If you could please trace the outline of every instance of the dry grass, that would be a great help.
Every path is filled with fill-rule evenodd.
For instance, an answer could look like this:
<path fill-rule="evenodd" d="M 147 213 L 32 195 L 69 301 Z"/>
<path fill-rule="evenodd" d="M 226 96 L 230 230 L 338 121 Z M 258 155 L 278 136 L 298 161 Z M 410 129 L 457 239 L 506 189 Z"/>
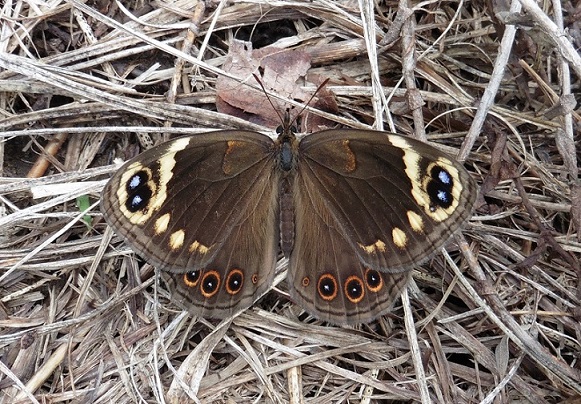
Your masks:
<path fill-rule="evenodd" d="M 581 76 L 579 8 L 567 1 L 542 4 L 544 12 L 527 0 L 513 3 L 514 16 L 498 2 L 433 2 L 408 10 L 395 2 L 339 1 L 254 2 L 219 5 L 209 1 L 205 10 L 194 1 L 123 2 L 132 17 L 112 2 L 55 1 L 48 3 L 12 0 L 0 12 L 0 141 L 0 402 L 36 402 L 303 402 L 572 403 L 581 396 L 581 291 L 579 283 L 581 195 L 578 170 L 579 117 L 572 94 L 579 93 Z M 389 315 L 371 324 L 353 328 L 335 327 L 307 318 L 287 299 L 285 282 L 240 316 L 221 324 L 194 319 L 177 309 L 152 267 L 140 261 L 107 230 L 96 203 L 105 180 L 114 170 L 113 157 L 126 158 L 138 152 L 136 138 L 155 141 L 167 135 L 199 132 L 201 128 L 257 126 L 215 112 L 215 82 L 233 37 L 251 33 L 254 39 L 280 35 L 279 46 L 301 48 L 311 56 L 310 77 L 332 77 L 329 86 L 339 105 L 335 120 L 352 127 L 374 125 L 435 141 L 463 157 L 482 190 L 474 217 L 450 249 L 454 258 L 440 254 L 416 271 L 408 292 Z M 76 202 L 86 196 L 87 219 Z M 359 10 L 375 6 L 374 15 Z"/>

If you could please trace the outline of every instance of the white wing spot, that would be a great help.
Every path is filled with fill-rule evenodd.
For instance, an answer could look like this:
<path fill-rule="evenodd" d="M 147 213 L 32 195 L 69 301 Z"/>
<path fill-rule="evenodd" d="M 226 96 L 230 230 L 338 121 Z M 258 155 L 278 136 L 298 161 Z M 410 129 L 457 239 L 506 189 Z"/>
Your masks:
<path fill-rule="evenodd" d="M 169 241 L 169 247 L 173 250 L 177 250 L 181 248 L 184 242 L 185 237 L 185 233 L 184 230 L 179 230 L 171 234 Z"/>

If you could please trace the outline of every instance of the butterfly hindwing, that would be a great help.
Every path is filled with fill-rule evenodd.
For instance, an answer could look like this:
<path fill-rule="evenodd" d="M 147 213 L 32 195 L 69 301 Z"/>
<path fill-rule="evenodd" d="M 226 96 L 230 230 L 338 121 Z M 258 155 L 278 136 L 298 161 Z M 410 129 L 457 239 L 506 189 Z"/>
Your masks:
<path fill-rule="evenodd" d="M 295 204 L 300 207 L 295 213 L 296 235 L 293 250 L 289 258 L 289 267 L 288 274 L 291 299 L 320 319 L 336 324 L 355 324 L 368 322 L 389 310 L 395 300 L 406 285 L 410 272 L 388 273 L 378 271 L 360 261 L 353 245 L 342 230 L 328 204 L 318 197 L 312 183 L 299 175 L 295 184 Z"/>
<path fill-rule="evenodd" d="M 165 274 L 178 302 L 193 313 L 206 318 L 224 318 L 252 305 L 254 301 L 270 288 L 273 280 L 278 248 L 279 233 L 273 230 L 277 228 L 277 213 L 278 207 L 276 189 L 265 183 L 256 185 L 253 189 L 258 192 L 252 199 L 253 205 L 247 207 L 247 212 L 230 232 L 213 258 L 201 270 L 179 274 Z M 258 178 L 258 182 L 265 182 L 264 178 Z"/>

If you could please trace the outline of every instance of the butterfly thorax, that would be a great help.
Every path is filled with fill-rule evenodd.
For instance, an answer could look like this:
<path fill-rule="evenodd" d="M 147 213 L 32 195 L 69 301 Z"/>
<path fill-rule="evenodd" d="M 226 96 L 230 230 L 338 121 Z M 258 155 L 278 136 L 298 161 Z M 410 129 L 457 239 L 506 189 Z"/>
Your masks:
<path fill-rule="evenodd" d="M 281 127 L 276 130 L 280 133 L 275 143 L 276 160 L 278 165 L 283 172 L 285 176 L 296 167 L 298 156 L 298 140 L 291 128 Z"/>

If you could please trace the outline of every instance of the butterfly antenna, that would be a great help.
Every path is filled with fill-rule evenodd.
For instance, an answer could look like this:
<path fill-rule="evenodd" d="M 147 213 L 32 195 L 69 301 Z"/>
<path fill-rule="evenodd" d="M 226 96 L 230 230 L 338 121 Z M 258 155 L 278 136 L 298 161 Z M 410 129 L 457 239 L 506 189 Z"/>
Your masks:
<path fill-rule="evenodd" d="M 254 78 L 258 82 L 266 96 L 269 102 L 283 123 L 282 128 L 286 129 L 290 128 L 292 124 L 294 124 L 298 118 L 312 101 L 319 91 L 327 84 L 330 79 L 328 78 L 323 81 L 317 88 L 305 104 L 297 114 L 291 121 L 290 118 L 289 110 L 288 108 L 283 118 L 278 110 L 274 105 L 263 84 L 259 77 L 253 73 Z"/>
<path fill-rule="evenodd" d="M 253 72 L 253 76 L 258 83 L 262 89 L 267 98 L 268 102 L 269 102 L 273 109 L 279 117 L 281 121 L 281 122 L 285 123 L 285 118 L 282 117 L 278 110 L 274 105 L 263 84 L 259 77 L 255 74 Z M 288 121 L 288 116 L 286 120 Z"/>
<path fill-rule="evenodd" d="M 308 100 L 295 117 L 288 125 L 292 125 L 304 111 L 309 105 L 322 88 L 327 84 L 330 79 L 326 78 L 316 89 Z"/>

